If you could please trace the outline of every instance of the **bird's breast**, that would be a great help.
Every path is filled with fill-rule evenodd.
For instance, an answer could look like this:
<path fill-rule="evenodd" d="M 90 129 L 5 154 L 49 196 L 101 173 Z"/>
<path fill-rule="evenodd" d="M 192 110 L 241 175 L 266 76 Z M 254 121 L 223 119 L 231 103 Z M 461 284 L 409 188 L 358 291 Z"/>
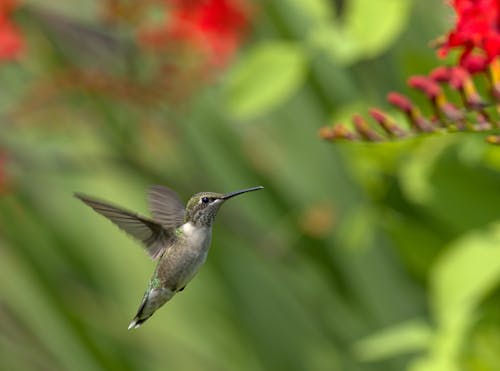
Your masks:
<path fill-rule="evenodd" d="M 189 222 L 182 225 L 182 234 L 187 250 L 190 250 L 194 253 L 206 253 L 209 247 L 211 240 L 211 227 L 201 227 L 195 226 Z"/>
<path fill-rule="evenodd" d="M 210 245 L 211 237 L 211 227 L 198 227 L 194 226 L 190 223 L 186 223 L 181 228 L 182 233 L 179 238 L 179 242 L 169 250 L 160 269 L 161 274 L 167 286 L 172 287 L 177 290 L 182 288 L 192 279 L 206 259 Z"/>
<path fill-rule="evenodd" d="M 190 223 L 186 223 L 180 227 L 180 231 L 177 242 L 170 247 L 159 263 L 158 268 L 158 274 L 162 281 L 163 285 L 173 290 L 177 290 L 181 289 L 192 279 L 206 259 L 211 241 L 211 227 L 196 227 Z"/>

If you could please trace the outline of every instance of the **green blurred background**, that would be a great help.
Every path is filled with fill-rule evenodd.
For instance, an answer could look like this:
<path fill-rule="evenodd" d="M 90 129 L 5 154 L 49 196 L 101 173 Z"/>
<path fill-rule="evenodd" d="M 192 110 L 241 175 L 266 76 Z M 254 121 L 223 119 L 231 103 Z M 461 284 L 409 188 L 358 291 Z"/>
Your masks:
<path fill-rule="evenodd" d="M 252 29 L 233 61 L 206 83 L 178 70 L 167 76 L 168 88 L 157 92 L 148 77 L 158 60 L 129 46 L 132 38 L 126 26 L 102 27 L 102 2 L 95 1 L 26 1 L 14 16 L 28 41 L 25 54 L 17 63 L 0 64 L 0 149 L 8 156 L 5 170 L 8 186 L 0 197 L 0 370 L 439 370 L 500 370 L 500 148 L 485 144 L 483 134 L 451 134 L 380 144 L 329 144 L 318 139 L 317 129 L 375 105 L 387 108 L 384 95 L 391 90 L 406 92 L 405 79 L 413 74 L 425 74 L 440 63 L 427 42 L 446 32 L 453 22 L 453 11 L 438 0 L 264 0 L 252 2 Z M 177 190 L 185 201 L 196 191 L 225 192 L 262 184 L 265 190 L 228 202 L 217 216 L 209 260 L 192 282 L 139 330 L 127 331 L 155 264 L 134 241 L 71 196 L 74 191 L 86 192 L 147 215 L 146 188 L 153 184 L 164 184 Z M 144 83 L 135 95 L 116 82 L 126 78 Z M 85 78 L 65 73 L 74 70 L 86 73 Z"/>

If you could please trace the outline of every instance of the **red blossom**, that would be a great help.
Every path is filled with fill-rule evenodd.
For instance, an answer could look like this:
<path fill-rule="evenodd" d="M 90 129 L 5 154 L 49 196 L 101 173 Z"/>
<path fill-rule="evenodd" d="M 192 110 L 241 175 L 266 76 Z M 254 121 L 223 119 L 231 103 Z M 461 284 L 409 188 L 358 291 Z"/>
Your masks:
<path fill-rule="evenodd" d="M 409 78 L 407 83 L 411 87 L 420 90 L 430 98 L 434 99 L 441 95 L 442 91 L 440 86 L 430 78 L 426 76 L 416 75 Z"/>
<path fill-rule="evenodd" d="M 11 13 L 18 5 L 19 0 L 0 0 L 0 13 Z"/>
<path fill-rule="evenodd" d="M 441 47 L 439 53 L 442 56 L 446 56 L 450 49 L 461 48 L 460 64 L 472 73 L 483 70 L 491 60 L 500 54 L 500 0 L 452 0 L 451 4 L 454 8 L 457 15 L 456 25 L 448 34 L 445 41 Z"/>
<path fill-rule="evenodd" d="M 359 139 L 358 135 L 347 129 L 343 124 L 339 123 L 331 127 L 324 127 L 319 130 L 319 134 L 323 139 L 328 140 L 336 140 L 341 139 L 354 141 Z"/>
<path fill-rule="evenodd" d="M 0 0 L 0 60 L 11 60 L 18 57 L 23 48 L 23 40 L 18 28 L 14 25 L 10 19 L 10 14 L 17 5 L 17 1 L 11 0 Z"/>
<path fill-rule="evenodd" d="M 413 108 L 413 105 L 409 99 L 405 96 L 399 93 L 395 92 L 389 92 L 387 96 L 387 101 L 391 104 L 397 107 L 407 113 L 411 112 Z"/>
<path fill-rule="evenodd" d="M 489 60 L 483 55 L 479 55 L 469 54 L 461 57 L 460 61 L 460 65 L 466 69 L 469 73 L 473 74 L 485 71 L 488 67 Z"/>
<path fill-rule="evenodd" d="M 368 141 L 375 142 L 383 140 L 382 136 L 378 134 L 378 133 L 371 129 L 370 125 L 368 123 L 361 115 L 355 114 L 352 118 L 353 123 L 356 131 L 361 137 Z"/>
<path fill-rule="evenodd" d="M 158 48 L 175 45 L 186 45 L 203 54 L 213 65 L 221 66 L 227 63 L 237 50 L 248 27 L 249 17 L 245 4 L 240 0 L 166 0 L 165 2 L 168 6 L 168 18 L 165 24 L 156 29 L 146 30 L 140 34 L 140 40 L 143 45 Z"/>
<path fill-rule="evenodd" d="M 333 142 L 340 140 L 376 142 L 425 133 L 467 131 L 472 132 L 493 130 L 500 127 L 498 116 L 500 109 L 500 19 L 500 0 L 449 0 L 457 13 L 457 21 L 455 26 L 446 37 L 440 40 L 440 55 L 444 56 L 452 49 L 458 48 L 461 52 L 459 63 L 453 66 L 439 66 L 426 75 L 411 76 L 407 82 L 410 87 L 424 94 L 432 110 L 429 115 L 424 112 L 406 96 L 392 91 L 387 96 L 387 101 L 395 108 L 403 113 L 410 126 L 409 130 L 405 130 L 388 114 L 376 108 L 369 111 L 371 118 L 385 133 L 374 131 L 376 127 L 359 115 L 353 116 L 354 132 L 339 124 L 320 129 L 320 137 Z M 477 89 L 473 75 L 479 73 L 487 75 L 487 93 L 491 99 L 483 100 Z M 491 134 L 486 139 L 488 143 L 500 145 L 500 134 Z M 460 95 L 460 102 L 454 103 L 448 99 L 447 94 Z M 496 110 L 488 109 L 496 104 Z"/>
<path fill-rule="evenodd" d="M 398 137 L 404 137 L 407 133 L 402 129 L 384 112 L 377 108 L 373 108 L 369 110 L 369 113 L 372 117 L 382 128 L 389 136 Z"/>
<path fill-rule="evenodd" d="M 458 90 L 463 89 L 464 87 L 467 83 L 470 78 L 470 76 L 468 72 L 463 68 L 459 66 L 451 68 L 450 69 L 450 75 L 449 84 L 453 89 Z"/>
<path fill-rule="evenodd" d="M 450 68 L 447 66 L 439 66 L 433 70 L 429 73 L 429 77 L 434 81 L 439 83 L 448 82 L 450 79 Z"/>

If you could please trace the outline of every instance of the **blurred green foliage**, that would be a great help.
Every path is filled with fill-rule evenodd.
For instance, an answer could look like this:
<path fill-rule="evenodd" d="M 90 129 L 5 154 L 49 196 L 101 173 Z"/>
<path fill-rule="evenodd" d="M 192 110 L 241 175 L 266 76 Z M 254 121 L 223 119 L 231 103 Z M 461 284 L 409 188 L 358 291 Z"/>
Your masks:
<path fill-rule="evenodd" d="M 17 17 L 29 40 L 29 49 L 20 63 L 0 65 L 0 147 L 9 154 L 10 190 L 0 197 L 0 370 L 427 370 L 498 370 L 500 335 L 500 149 L 485 144 L 481 134 L 453 134 L 385 144 L 328 144 L 317 139 L 317 128 L 383 101 L 388 90 L 404 90 L 404 79 L 440 63 L 426 43 L 446 31 L 452 12 L 436 0 L 344 0 L 262 0 L 255 3 L 254 31 L 232 66 L 219 79 L 177 102 L 171 99 L 150 103 L 80 86 L 53 85 L 58 71 L 70 68 L 95 68 L 141 80 L 154 62 L 121 44 L 126 32 L 102 33 L 98 22 L 99 2 L 28 2 Z M 209 260 L 189 286 L 136 332 L 125 329 L 138 305 L 154 265 L 135 242 L 72 197 L 73 191 L 83 191 L 146 214 L 145 189 L 156 182 L 175 188 L 184 199 L 201 190 L 224 192 L 260 184 L 267 189 L 224 206 L 218 216 Z M 181 96 L 183 86 L 174 85 L 169 96 Z"/>

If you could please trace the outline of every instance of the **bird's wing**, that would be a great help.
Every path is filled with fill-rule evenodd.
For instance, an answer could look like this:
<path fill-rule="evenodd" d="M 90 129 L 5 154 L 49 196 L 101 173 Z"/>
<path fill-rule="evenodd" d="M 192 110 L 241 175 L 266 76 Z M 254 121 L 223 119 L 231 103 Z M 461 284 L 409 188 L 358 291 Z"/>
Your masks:
<path fill-rule="evenodd" d="M 185 215 L 185 208 L 175 191 L 160 185 L 155 185 L 149 188 L 149 197 L 150 209 L 154 220 L 160 223 L 166 230 L 170 231 L 174 230 L 183 224 Z"/>
<path fill-rule="evenodd" d="M 167 246 L 169 245 L 170 235 L 160 224 L 150 219 L 146 218 L 134 213 L 82 194 L 75 193 L 75 197 L 79 199 L 99 213 L 107 218 L 120 228 L 143 243 L 149 255 L 154 259 L 160 257 Z"/>

